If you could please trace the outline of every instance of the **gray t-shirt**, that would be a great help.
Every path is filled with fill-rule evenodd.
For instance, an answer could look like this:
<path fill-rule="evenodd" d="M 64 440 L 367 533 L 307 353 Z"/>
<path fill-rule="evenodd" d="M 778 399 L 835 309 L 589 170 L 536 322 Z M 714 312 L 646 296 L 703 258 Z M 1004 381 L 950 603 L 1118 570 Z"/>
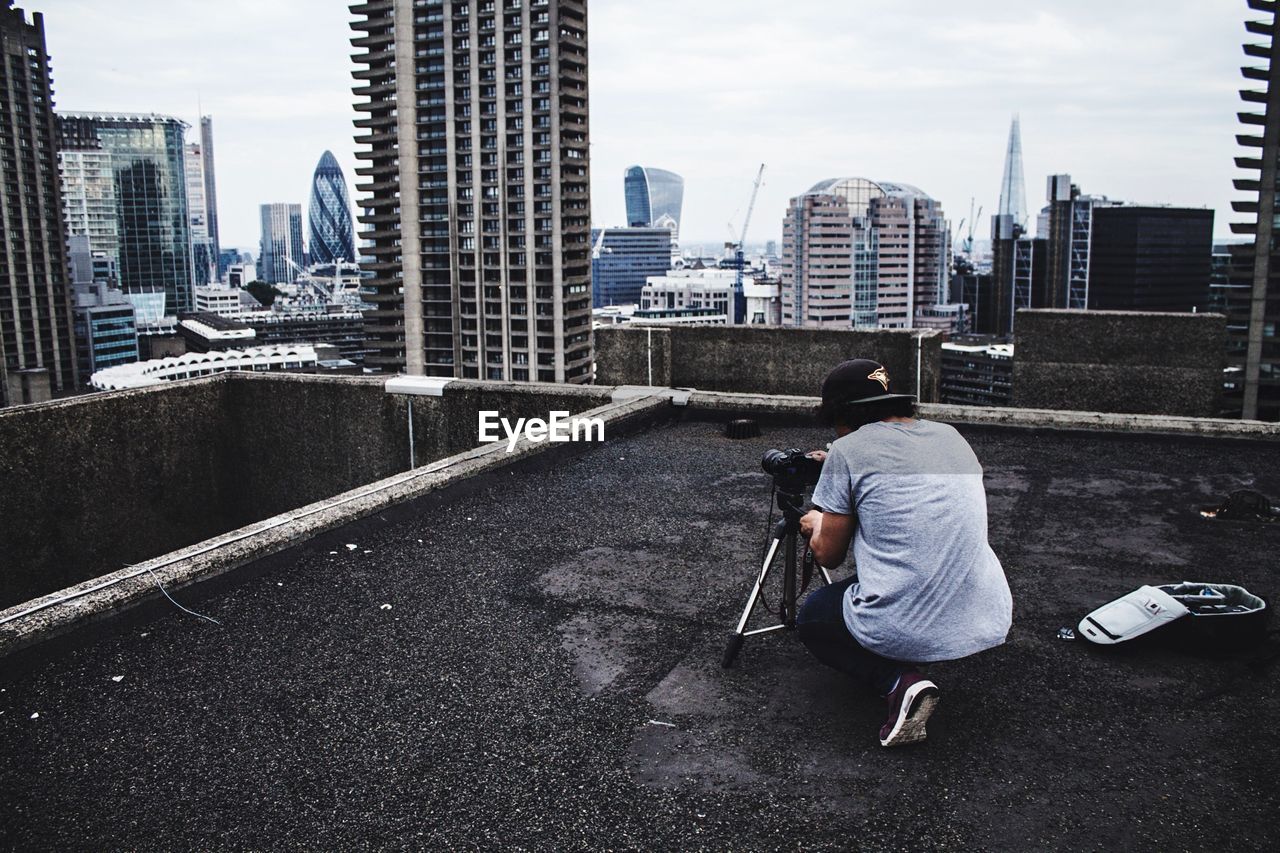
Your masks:
<path fill-rule="evenodd" d="M 852 547 L 858 579 L 846 593 L 843 606 L 845 623 L 858 642 L 873 653 L 895 660 L 920 663 L 960 658 L 1002 644 L 1011 625 L 1012 599 L 1003 568 L 988 543 L 986 500 L 980 464 L 966 440 L 950 425 L 916 419 L 913 423 L 875 422 L 833 442 L 812 500 L 825 511 L 858 516 Z"/>

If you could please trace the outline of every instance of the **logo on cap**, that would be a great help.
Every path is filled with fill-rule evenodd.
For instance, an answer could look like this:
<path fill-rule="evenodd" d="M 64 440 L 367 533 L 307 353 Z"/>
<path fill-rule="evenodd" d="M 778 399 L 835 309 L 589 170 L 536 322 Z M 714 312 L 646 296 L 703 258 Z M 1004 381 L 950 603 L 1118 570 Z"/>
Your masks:
<path fill-rule="evenodd" d="M 871 373 L 866 378 L 880 382 L 886 392 L 889 390 L 889 376 L 885 368 L 881 366 Z"/>

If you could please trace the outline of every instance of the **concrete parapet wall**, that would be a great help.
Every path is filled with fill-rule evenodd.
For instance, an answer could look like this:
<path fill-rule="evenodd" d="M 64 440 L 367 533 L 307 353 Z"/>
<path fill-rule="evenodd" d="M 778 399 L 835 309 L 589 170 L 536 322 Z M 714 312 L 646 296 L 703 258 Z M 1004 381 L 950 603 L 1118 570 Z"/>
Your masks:
<path fill-rule="evenodd" d="M 603 385 L 652 385 L 695 388 L 699 390 L 768 395 L 816 395 L 828 370 L 846 359 L 861 357 L 876 359 L 887 367 L 897 392 L 916 393 L 916 363 L 921 364 L 919 390 L 922 402 L 936 402 L 940 375 L 942 337 L 937 332 L 924 330 L 882 330 L 868 331 L 759 327 L 695 326 L 649 327 L 636 325 L 596 329 L 596 383 Z"/>
<path fill-rule="evenodd" d="M 552 408 L 580 413 L 609 401 L 610 389 L 515 383 L 453 382 L 440 397 L 409 397 L 384 392 L 385 377 L 229 374 L 135 390 L 98 394 L 0 411 L 0 584 L 0 608 L 93 578 L 409 469 L 408 409 L 413 406 L 415 463 L 421 465 L 477 446 L 477 410 L 493 408 L 508 418 L 546 416 Z"/>
<path fill-rule="evenodd" d="M 212 377 L 162 388 L 125 391 L 0 410 L 0 578 L 0 607 L 101 574 L 227 530 L 222 504 L 226 433 L 220 426 L 224 381 Z"/>
<path fill-rule="evenodd" d="M 1224 315 L 1142 312 L 1080 311 L 1054 309 L 1023 309 L 1016 312 L 1013 372 L 1013 403 L 1014 407 L 1197 417 L 1212 417 L 1219 413 L 1225 358 L 1226 322 Z"/>
<path fill-rule="evenodd" d="M 503 443 L 483 445 L 336 494 L 328 493 L 323 498 L 233 530 L 220 531 L 199 543 L 181 547 L 129 568 L 109 572 L 43 595 L 34 593 L 10 608 L 0 603 L 0 657 L 160 597 L 155 581 L 159 580 L 172 592 L 210 579 L 314 537 L 326 531 L 490 471 L 526 462 L 558 445 L 537 444 L 521 438 L 510 453 Z M 584 410 L 581 404 L 598 399 L 599 395 L 551 386 L 482 383 L 490 387 L 459 388 L 463 394 L 481 394 L 487 407 L 498 396 L 524 408 L 544 390 L 562 401 L 554 406 L 605 420 L 609 436 L 641 428 L 654 419 L 669 416 L 670 404 L 658 396 L 608 403 Z M 255 390 L 271 387 L 265 382 Z"/>

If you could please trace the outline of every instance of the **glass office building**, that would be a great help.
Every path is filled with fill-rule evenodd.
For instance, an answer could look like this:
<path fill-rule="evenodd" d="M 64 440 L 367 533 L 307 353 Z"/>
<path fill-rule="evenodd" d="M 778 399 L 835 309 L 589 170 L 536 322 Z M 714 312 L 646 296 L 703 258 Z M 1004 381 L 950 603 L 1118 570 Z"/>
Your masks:
<path fill-rule="evenodd" d="M 192 310 L 192 239 L 187 197 L 185 158 L 185 123 L 175 118 L 154 114 L 63 113 L 59 115 L 63 151 L 99 148 L 110 153 L 116 201 L 120 286 L 126 292 L 165 292 L 167 313 L 171 315 Z"/>
<path fill-rule="evenodd" d="M 665 275 L 671 267 L 671 234 L 666 228 L 613 228 L 604 230 L 602 238 L 600 229 L 593 229 L 592 286 L 593 308 L 640 303 L 642 291 L 648 277 Z"/>
<path fill-rule="evenodd" d="M 269 283 L 293 283 L 305 261 L 303 248 L 301 206 L 297 204 L 284 203 L 260 204 L 261 228 L 260 249 L 257 271 L 259 280 Z"/>
<path fill-rule="evenodd" d="M 683 178 L 671 171 L 634 165 L 626 170 L 624 178 L 624 191 L 628 225 L 635 227 L 669 227 L 673 240 L 678 238 L 683 196 Z"/>
<path fill-rule="evenodd" d="M 353 220 L 344 175 L 334 155 L 326 149 L 314 172 L 308 212 L 310 261 L 314 264 L 333 264 L 340 261 L 353 262 L 357 260 L 354 247 Z"/>

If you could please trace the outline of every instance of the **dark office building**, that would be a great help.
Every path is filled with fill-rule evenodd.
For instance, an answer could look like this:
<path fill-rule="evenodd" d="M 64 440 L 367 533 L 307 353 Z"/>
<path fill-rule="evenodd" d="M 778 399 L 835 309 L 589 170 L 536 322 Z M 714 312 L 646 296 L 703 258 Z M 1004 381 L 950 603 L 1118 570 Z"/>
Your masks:
<path fill-rule="evenodd" d="M 1175 312 L 1204 311 L 1208 307 L 1212 252 L 1213 211 L 1208 209 L 1131 206 L 1096 207 L 1093 214 L 1088 283 L 1088 308 L 1098 310 L 1165 311 Z"/>
<path fill-rule="evenodd" d="M 1008 214 L 992 216 L 992 269 L 988 288 L 972 294 L 978 303 L 971 303 L 971 318 L 970 329 L 974 334 L 992 335 L 1011 340 L 1015 314 L 1018 308 L 1050 307 L 1048 294 L 1049 244 L 1048 240 L 1027 236 Z"/>
<path fill-rule="evenodd" d="M 1230 280 L 1235 287 L 1219 291 L 1228 300 L 1228 370 L 1224 398 L 1228 414 L 1239 414 L 1248 419 L 1280 420 L 1280 271 L 1280 246 L 1275 233 L 1277 170 L 1280 165 L 1280 107 L 1273 89 L 1280 66 L 1280 39 L 1275 38 L 1277 5 L 1271 0 L 1248 0 L 1248 6 L 1258 17 L 1244 24 L 1250 40 L 1242 47 L 1251 64 L 1241 69 L 1249 87 L 1239 92 L 1247 111 L 1238 114 L 1247 131 L 1236 137 L 1243 150 L 1234 163 L 1247 174 L 1233 182 L 1236 190 L 1248 194 L 1247 200 L 1232 203 L 1236 212 L 1249 214 L 1249 221 L 1231 223 L 1232 233 L 1250 236 L 1250 242 L 1231 246 Z"/>
<path fill-rule="evenodd" d="M 601 236 L 600 230 L 593 230 L 592 284 L 593 304 L 596 308 L 615 305 L 639 304 L 647 277 L 664 275 L 670 270 L 672 257 L 672 232 L 666 228 L 606 228 Z"/>
<path fill-rule="evenodd" d="M 36 12 L 29 23 L 24 12 L 6 0 L 0 12 L 0 405 L 38 401 L 49 394 L 76 388 L 78 377 L 58 162 L 58 128 L 53 109 L 50 63 L 46 48 L 42 15 Z"/>
<path fill-rule="evenodd" d="M 77 338 L 81 381 L 87 385 L 95 372 L 106 368 L 137 361 L 139 357 L 139 349 L 135 310 L 132 304 L 117 290 L 112 290 L 106 282 L 100 281 L 94 284 L 75 288 L 74 329 Z"/>

